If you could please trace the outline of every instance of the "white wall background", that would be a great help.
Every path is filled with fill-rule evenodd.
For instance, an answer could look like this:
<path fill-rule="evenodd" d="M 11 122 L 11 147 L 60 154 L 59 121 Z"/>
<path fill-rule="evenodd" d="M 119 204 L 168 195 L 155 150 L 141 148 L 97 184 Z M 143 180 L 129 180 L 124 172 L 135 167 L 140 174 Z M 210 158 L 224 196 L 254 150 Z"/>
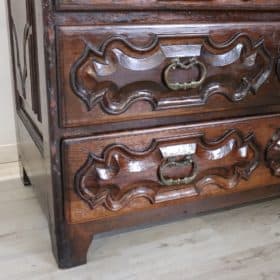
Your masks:
<path fill-rule="evenodd" d="M 1 41 L 0 46 L 0 163 L 7 162 L 15 161 L 17 159 L 16 146 L 15 127 L 14 120 L 13 103 L 13 99 L 11 85 L 11 78 L 10 55 L 9 50 L 7 21 L 6 10 L 6 1 L 0 0 L 0 37 Z"/>

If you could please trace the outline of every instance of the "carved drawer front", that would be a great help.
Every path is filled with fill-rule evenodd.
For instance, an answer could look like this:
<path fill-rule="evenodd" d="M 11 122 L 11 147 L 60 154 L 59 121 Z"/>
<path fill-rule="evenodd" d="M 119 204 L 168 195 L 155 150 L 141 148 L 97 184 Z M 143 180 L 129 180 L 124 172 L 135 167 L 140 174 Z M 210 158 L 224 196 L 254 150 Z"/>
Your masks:
<path fill-rule="evenodd" d="M 279 111 L 280 97 L 280 86 L 275 65 L 280 36 L 280 27 L 276 24 L 262 26 L 248 23 L 245 28 L 243 24 L 236 24 L 233 30 L 231 25 L 192 25 L 160 26 L 78 27 L 60 27 L 58 33 L 61 104 L 61 122 L 63 126 L 69 127 L 126 121 L 152 119 L 163 117 L 188 115 L 189 121 L 194 120 L 211 119 L 219 117 L 247 115 L 259 113 Z"/>
<path fill-rule="evenodd" d="M 146 208 L 165 206 L 169 203 L 181 203 L 190 199 L 199 199 L 205 196 L 225 195 L 231 193 L 280 183 L 280 156 L 279 149 L 280 135 L 278 130 L 280 122 L 280 117 L 267 116 L 262 118 L 250 118 L 246 120 L 230 121 L 222 123 L 205 123 L 196 126 L 190 125 L 160 129 L 146 130 L 130 133 L 122 133 L 67 140 L 63 144 L 65 202 L 66 217 L 71 224 L 125 213 Z"/>
<path fill-rule="evenodd" d="M 108 0 L 55 0 L 57 9 L 62 10 L 87 10 L 91 9 L 95 10 L 102 9 L 111 10 L 118 9 L 144 9 L 148 10 L 155 9 L 176 9 L 211 9 L 250 9 L 248 10 L 257 9 L 279 9 L 280 5 L 278 0 L 272 0 L 268 1 L 262 0 L 250 0 L 252 1 L 236 0 L 227 1 L 221 0 L 183 0 L 179 1 L 161 0 L 133 0 L 135 1 L 121 0 L 116 1 Z"/>

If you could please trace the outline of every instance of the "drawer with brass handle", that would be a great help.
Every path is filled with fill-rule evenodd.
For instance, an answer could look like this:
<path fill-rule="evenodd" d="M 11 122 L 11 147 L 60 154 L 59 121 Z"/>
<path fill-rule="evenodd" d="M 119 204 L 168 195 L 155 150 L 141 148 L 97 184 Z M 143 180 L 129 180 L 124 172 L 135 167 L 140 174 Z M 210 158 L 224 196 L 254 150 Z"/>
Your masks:
<path fill-rule="evenodd" d="M 247 24 L 246 28 L 241 24 L 227 26 L 227 24 L 197 25 L 142 26 L 94 27 L 67 27 L 61 26 L 58 30 L 58 37 L 60 73 L 60 96 L 62 106 L 60 114 L 61 125 L 67 127 L 83 126 L 150 119 L 159 124 L 162 118 L 172 123 L 172 117 L 180 117 L 190 121 L 206 120 L 229 117 L 278 112 L 280 101 L 280 84 L 277 78 L 275 57 L 278 52 L 277 44 L 280 38 L 279 25 L 274 22 L 264 28 L 257 24 Z"/>
<path fill-rule="evenodd" d="M 132 133 L 124 133 L 65 140 L 63 146 L 64 174 L 66 198 L 65 209 L 69 223 L 77 223 L 106 216 L 113 216 L 149 207 L 160 207 L 170 203 L 175 203 L 192 199 L 199 199 L 205 196 L 216 196 L 261 187 L 267 184 L 280 184 L 280 155 L 277 144 L 280 140 L 278 128 L 280 117 L 267 116 L 262 118 L 257 118 L 233 120 L 222 123 L 202 123 L 196 126 L 192 125 L 140 131 Z"/>

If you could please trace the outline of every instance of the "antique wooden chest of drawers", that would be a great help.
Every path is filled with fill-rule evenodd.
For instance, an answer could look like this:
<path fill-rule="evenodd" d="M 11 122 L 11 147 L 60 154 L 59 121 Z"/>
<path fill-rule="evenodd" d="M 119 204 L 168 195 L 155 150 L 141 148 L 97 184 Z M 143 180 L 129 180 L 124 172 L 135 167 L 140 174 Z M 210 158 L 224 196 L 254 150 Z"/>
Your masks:
<path fill-rule="evenodd" d="M 95 233 L 146 223 L 180 217 L 279 196 L 280 186 L 280 2 L 259 0 L 203 0 L 192 1 L 142 0 L 7 0 L 8 4 L 19 154 L 22 167 L 22 176 L 24 184 L 32 184 L 48 218 L 54 253 L 60 267 L 65 268 L 85 263 L 88 248 Z"/>

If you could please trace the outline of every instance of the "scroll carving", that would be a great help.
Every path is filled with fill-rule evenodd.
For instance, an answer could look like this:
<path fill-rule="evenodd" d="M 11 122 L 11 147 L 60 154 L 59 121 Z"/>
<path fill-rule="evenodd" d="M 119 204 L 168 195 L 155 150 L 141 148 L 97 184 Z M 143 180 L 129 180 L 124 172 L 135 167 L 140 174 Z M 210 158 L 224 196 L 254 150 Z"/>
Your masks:
<path fill-rule="evenodd" d="M 251 94 L 256 94 L 271 74 L 273 67 L 273 58 L 264 45 L 264 40 L 253 42 L 247 33 L 239 33 L 228 41 L 221 43 L 214 42 L 210 37 L 202 39 L 201 44 L 194 44 L 168 45 L 164 36 L 150 36 L 149 42 L 144 46 L 139 46 L 134 43 L 125 35 L 118 35 L 107 38 L 99 47 L 95 47 L 90 42 L 85 40 L 85 47 L 83 53 L 73 65 L 71 69 L 70 80 L 73 91 L 84 103 L 89 111 L 99 104 L 106 114 L 122 114 L 134 103 L 138 101 L 148 102 L 154 110 L 159 110 L 171 108 L 205 105 L 212 95 L 221 95 L 233 102 L 239 102 Z M 172 93 L 162 77 L 165 70 L 176 59 L 180 59 L 183 66 L 196 57 L 207 70 L 207 75 L 198 88 L 184 88 Z M 198 77 L 189 77 L 194 75 L 195 69 L 185 72 L 183 84 L 190 84 Z"/>
<path fill-rule="evenodd" d="M 220 138 L 210 140 L 201 135 L 176 139 L 164 139 L 154 140 L 148 148 L 142 151 L 133 150 L 122 144 L 109 145 L 100 156 L 90 153 L 87 160 L 75 176 L 75 185 L 76 193 L 93 209 L 102 206 L 111 211 L 117 211 L 124 208 L 137 198 L 143 198 L 153 204 L 171 200 L 208 194 L 212 191 L 207 188 L 212 186 L 216 191 L 229 190 L 237 187 L 241 180 L 248 180 L 253 172 L 258 166 L 260 158 L 260 152 L 253 133 L 243 137 L 242 132 L 235 130 L 229 130 Z M 176 162 L 175 165 L 169 162 Z"/>
<path fill-rule="evenodd" d="M 278 129 L 272 137 L 272 138 L 267 147 L 266 154 L 266 160 L 267 164 L 271 171 L 274 176 L 280 176 L 280 129 Z"/>

